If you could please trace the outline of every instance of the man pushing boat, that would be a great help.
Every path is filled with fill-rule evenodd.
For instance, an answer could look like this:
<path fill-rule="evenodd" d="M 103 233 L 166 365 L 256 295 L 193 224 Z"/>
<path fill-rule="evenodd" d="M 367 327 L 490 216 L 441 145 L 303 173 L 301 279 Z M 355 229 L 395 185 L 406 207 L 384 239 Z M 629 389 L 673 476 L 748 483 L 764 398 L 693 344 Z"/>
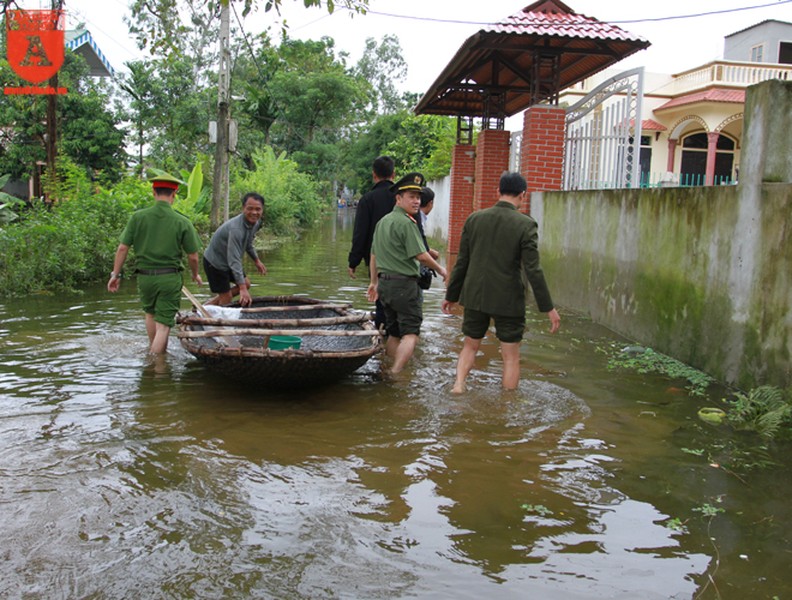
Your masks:
<path fill-rule="evenodd" d="M 249 306 L 252 300 L 249 292 L 250 282 L 243 269 L 243 257 L 246 252 L 253 261 L 258 272 L 262 275 L 266 275 L 267 269 L 258 256 L 253 244 L 255 236 L 263 225 L 264 198 L 256 192 L 249 192 L 242 197 L 242 212 L 221 225 L 214 233 L 203 257 L 203 265 L 211 291 L 218 295 L 205 304 L 227 305 L 238 294 L 240 298 L 239 302 L 241 306 Z"/>
<path fill-rule="evenodd" d="M 122 233 L 107 287 L 108 292 L 117 292 L 120 286 L 122 269 L 130 248 L 134 248 L 137 259 L 137 284 L 141 303 L 145 313 L 146 329 L 150 344 L 150 354 L 162 354 L 166 352 L 170 330 L 175 323 L 175 316 L 179 309 L 182 289 L 182 255 L 186 254 L 193 281 L 201 286 L 202 282 L 199 272 L 199 260 L 200 240 L 192 223 L 187 217 L 171 208 L 181 181 L 165 172 L 151 178 L 155 205 L 132 213 Z"/>

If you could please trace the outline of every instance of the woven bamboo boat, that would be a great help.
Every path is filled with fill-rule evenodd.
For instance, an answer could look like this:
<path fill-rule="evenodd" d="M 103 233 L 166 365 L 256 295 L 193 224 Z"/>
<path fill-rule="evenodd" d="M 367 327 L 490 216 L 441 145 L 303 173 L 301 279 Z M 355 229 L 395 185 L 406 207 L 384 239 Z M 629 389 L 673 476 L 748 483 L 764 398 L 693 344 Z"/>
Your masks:
<path fill-rule="evenodd" d="M 223 317 L 209 316 L 201 306 L 203 317 L 196 312 L 181 313 L 176 317 L 180 327 L 176 334 L 184 348 L 211 369 L 221 372 L 230 378 L 273 387 L 301 387 L 321 385 L 343 378 L 359 368 L 381 349 L 381 336 L 371 321 L 369 313 L 354 311 L 349 307 L 299 296 L 254 297 L 251 307 L 241 308 L 237 302 L 222 309 Z M 291 336 L 299 339 L 299 347 L 279 349 L 274 342 L 282 336 Z"/>

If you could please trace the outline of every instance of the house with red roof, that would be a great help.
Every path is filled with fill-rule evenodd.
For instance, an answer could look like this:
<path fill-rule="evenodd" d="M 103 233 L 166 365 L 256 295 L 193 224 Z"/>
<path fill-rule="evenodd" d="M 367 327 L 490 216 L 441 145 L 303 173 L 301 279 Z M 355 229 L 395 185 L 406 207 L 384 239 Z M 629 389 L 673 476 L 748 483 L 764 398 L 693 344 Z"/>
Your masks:
<path fill-rule="evenodd" d="M 743 116 L 746 87 L 770 79 L 792 80 L 792 23 L 775 20 L 767 20 L 726 36 L 724 44 L 724 58 L 674 74 L 644 73 L 641 109 L 640 160 L 641 186 L 668 185 L 709 185 L 731 183 L 738 179 L 743 130 Z M 604 81 L 613 77 L 616 71 L 610 68 L 564 90 L 559 101 L 573 105 Z"/>

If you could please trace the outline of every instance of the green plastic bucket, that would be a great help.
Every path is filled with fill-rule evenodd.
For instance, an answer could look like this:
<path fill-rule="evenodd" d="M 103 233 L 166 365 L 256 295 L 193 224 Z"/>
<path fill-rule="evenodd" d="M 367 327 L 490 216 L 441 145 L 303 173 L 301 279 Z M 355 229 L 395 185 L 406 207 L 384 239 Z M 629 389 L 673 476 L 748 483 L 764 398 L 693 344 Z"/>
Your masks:
<path fill-rule="evenodd" d="M 299 349 L 301 345 L 301 338 L 296 336 L 271 336 L 269 341 L 268 348 L 274 350 Z"/>

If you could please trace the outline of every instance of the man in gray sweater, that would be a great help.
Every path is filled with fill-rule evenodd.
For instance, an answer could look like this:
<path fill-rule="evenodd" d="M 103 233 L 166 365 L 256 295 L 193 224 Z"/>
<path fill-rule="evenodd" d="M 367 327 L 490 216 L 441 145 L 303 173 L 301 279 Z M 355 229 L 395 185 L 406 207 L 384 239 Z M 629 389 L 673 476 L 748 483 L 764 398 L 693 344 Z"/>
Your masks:
<path fill-rule="evenodd" d="M 267 269 L 258 256 L 253 244 L 255 235 L 263 225 L 262 218 L 264 206 L 264 198 L 253 191 L 242 197 L 242 213 L 230 219 L 216 230 L 203 256 L 203 265 L 211 291 L 218 295 L 205 304 L 227 305 L 239 293 L 241 306 L 249 306 L 252 301 L 249 291 L 250 283 L 244 272 L 242 261 L 245 251 L 253 260 L 257 270 L 261 275 L 266 275 Z"/>

